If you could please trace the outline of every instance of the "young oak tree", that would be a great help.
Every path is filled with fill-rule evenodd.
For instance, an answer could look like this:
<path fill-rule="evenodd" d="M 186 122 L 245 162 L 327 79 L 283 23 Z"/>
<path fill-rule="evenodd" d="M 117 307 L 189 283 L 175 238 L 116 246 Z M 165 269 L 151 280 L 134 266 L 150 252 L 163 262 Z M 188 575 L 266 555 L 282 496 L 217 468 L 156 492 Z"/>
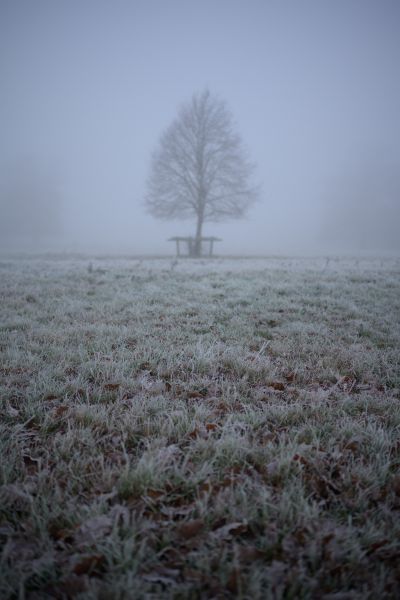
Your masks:
<path fill-rule="evenodd" d="M 251 183 L 253 166 L 249 161 L 240 137 L 235 130 L 231 115 L 225 103 L 206 90 L 193 96 L 190 102 L 182 105 L 177 117 L 161 136 L 157 150 L 153 153 L 145 203 L 148 211 L 156 218 L 165 219 L 196 219 L 196 227 L 193 252 L 193 256 L 200 256 L 202 229 L 205 222 L 217 222 L 233 218 L 241 218 L 258 196 L 258 188 Z"/>

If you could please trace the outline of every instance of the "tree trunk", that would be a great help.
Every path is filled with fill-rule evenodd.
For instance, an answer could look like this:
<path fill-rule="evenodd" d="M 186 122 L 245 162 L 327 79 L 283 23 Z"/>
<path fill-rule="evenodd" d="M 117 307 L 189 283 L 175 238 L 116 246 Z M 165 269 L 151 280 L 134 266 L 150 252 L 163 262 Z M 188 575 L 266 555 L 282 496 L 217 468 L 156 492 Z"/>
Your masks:
<path fill-rule="evenodd" d="M 203 220 L 203 216 L 202 214 L 198 214 L 197 225 L 196 230 L 196 234 L 194 242 L 193 255 L 195 257 L 200 257 L 201 255 L 201 240 L 202 232 Z"/>

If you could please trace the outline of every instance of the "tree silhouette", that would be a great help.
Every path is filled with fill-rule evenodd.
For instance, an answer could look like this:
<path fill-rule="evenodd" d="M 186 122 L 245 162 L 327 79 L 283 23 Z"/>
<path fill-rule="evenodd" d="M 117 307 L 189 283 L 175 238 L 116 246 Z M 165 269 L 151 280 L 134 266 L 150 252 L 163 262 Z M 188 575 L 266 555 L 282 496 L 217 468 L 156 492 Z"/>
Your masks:
<path fill-rule="evenodd" d="M 154 217 L 162 219 L 183 219 L 194 218 L 196 222 L 193 256 L 199 256 L 201 252 L 201 239 L 204 222 L 218 222 L 233 218 L 241 218 L 257 197 L 258 189 L 251 184 L 252 166 L 247 157 L 240 136 L 236 133 L 231 115 L 225 103 L 206 90 L 201 93 L 193 95 L 192 100 L 182 106 L 177 117 L 162 135 L 157 149 L 153 154 L 146 198 L 147 209 Z"/>

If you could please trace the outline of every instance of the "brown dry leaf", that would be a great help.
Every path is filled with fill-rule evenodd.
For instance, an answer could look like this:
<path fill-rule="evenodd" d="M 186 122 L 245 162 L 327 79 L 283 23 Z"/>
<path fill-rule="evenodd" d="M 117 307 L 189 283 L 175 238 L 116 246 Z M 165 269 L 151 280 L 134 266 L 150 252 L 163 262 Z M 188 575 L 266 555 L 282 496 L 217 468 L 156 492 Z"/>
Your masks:
<path fill-rule="evenodd" d="M 329 488 L 326 483 L 326 482 L 323 478 L 319 477 L 314 477 L 310 479 L 314 491 L 318 498 L 319 497 L 325 499 L 329 497 Z"/>
<path fill-rule="evenodd" d="M 214 423 L 207 423 L 206 425 L 206 429 L 208 432 L 213 431 L 215 431 L 218 427 L 218 425 Z"/>
<path fill-rule="evenodd" d="M 304 465 L 307 466 L 309 465 L 309 461 L 304 457 L 301 455 L 297 453 L 293 456 L 293 461 L 299 462 L 299 463 Z"/>
<path fill-rule="evenodd" d="M 126 463 L 126 455 L 122 452 L 114 451 L 110 451 L 106 453 L 105 452 L 105 457 L 108 461 L 114 465 L 118 465 L 119 466 L 124 463 Z"/>
<path fill-rule="evenodd" d="M 277 391 L 284 391 L 285 389 L 285 384 L 281 382 L 277 381 L 272 381 L 274 382 L 269 382 L 267 385 Z"/>
<path fill-rule="evenodd" d="M 207 481 L 205 482 L 204 482 L 200 485 L 199 490 L 200 495 L 212 494 L 213 495 L 218 494 L 221 490 L 223 486 L 219 484 L 214 484 L 208 481 Z"/>
<path fill-rule="evenodd" d="M 345 444 L 344 449 L 352 452 L 356 452 L 358 451 L 361 444 L 361 439 L 359 438 L 354 438 Z"/>
<path fill-rule="evenodd" d="M 37 418 L 36 415 L 31 416 L 26 422 L 22 424 L 22 427 L 29 430 L 39 430 L 39 426 L 37 422 Z"/>
<path fill-rule="evenodd" d="M 353 390 L 356 385 L 357 381 L 355 378 L 348 376 L 343 376 L 337 383 L 336 385 L 341 389 L 349 393 L 353 391 Z"/>
<path fill-rule="evenodd" d="M 199 487 L 199 491 L 207 493 L 211 491 L 213 486 L 212 485 L 210 481 L 204 481 Z"/>
<path fill-rule="evenodd" d="M 39 458 L 35 458 L 31 456 L 25 452 L 23 452 L 22 457 L 26 470 L 30 475 L 35 475 L 37 472 L 39 468 L 40 460 Z"/>
<path fill-rule="evenodd" d="M 149 488 L 146 493 L 145 495 L 153 499 L 157 499 L 165 495 L 165 492 L 166 491 Z"/>
<path fill-rule="evenodd" d="M 388 539 L 382 539 L 384 540 L 380 540 L 370 545 L 367 552 L 367 556 L 368 556 L 381 548 L 389 543 L 390 543 Z"/>
<path fill-rule="evenodd" d="M 236 568 L 234 569 L 233 569 L 230 575 L 226 584 L 226 586 L 227 590 L 233 594 L 237 594 L 239 590 L 240 574 L 239 570 Z"/>
<path fill-rule="evenodd" d="M 58 399 L 58 396 L 54 394 L 50 393 L 44 396 L 44 400 L 50 402 L 48 401 L 53 401 Z"/>
<path fill-rule="evenodd" d="M 50 523 L 47 529 L 50 537 L 57 541 L 73 541 L 73 534 L 70 529 L 60 527 L 55 523 Z"/>
<path fill-rule="evenodd" d="M 95 555 L 80 556 L 78 562 L 76 562 L 73 568 L 74 575 L 82 575 L 91 573 L 96 570 L 100 568 L 105 559 L 104 555 L 100 554 L 93 554 Z"/>
<path fill-rule="evenodd" d="M 238 464 L 236 464 L 225 471 L 231 476 L 237 475 L 241 475 L 243 472 L 243 466 Z"/>
<path fill-rule="evenodd" d="M 222 416 L 226 414 L 229 410 L 229 405 L 224 402 L 219 402 L 215 409 L 215 413 L 219 416 Z"/>
<path fill-rule="evenodd" d="M 61 405 L 54 409 L 53 413 L 53 417 L 58 418 L 60 418 L 68 411 L 69 407 L 68 405 Z"/>
<path fill-rule="evenodd" d="M 199 398 L 203 398 L 203 394 L 202 394 L 198 391 L 190 391 L 192 392 L 188 392 L 187 397 L 189 399 Z"/>
<path fill-rule="evenodd" d="M 108 391 L 111 391 L 119 389 L 119 387 L 122 385 L 118 382 L 109 382 L 104 384 L 104 389 Z"/>
<path fill-rule="evenodd" d="M 240 562 L 249 563 L 264 557 L 264 552 L 255 546 L 241 546 L 238 551 L 238 555 Z"/>
<path fill-rule="evenodd" d="M 248 531 L 248 526 L 246 522 L 233 522 L 220 527 L 213 532 L 213 535 L 221 539 L 244 534 Z"/>
<path fill-rule="evenodd" d="M 199 432 L 198 428 L 193 429 L 188 435 L 191 439 L 197 439 L 195 438 L 199 437 Z"/>
<path fill-rule="evenodd" d="M 193 519 L 181 524 L 177 529 L 177 532 L 180 537 L 184 539 L 189 539 L 196 536 L 201 533 L 204 528 L 205 524 L 203 519 Z"/>

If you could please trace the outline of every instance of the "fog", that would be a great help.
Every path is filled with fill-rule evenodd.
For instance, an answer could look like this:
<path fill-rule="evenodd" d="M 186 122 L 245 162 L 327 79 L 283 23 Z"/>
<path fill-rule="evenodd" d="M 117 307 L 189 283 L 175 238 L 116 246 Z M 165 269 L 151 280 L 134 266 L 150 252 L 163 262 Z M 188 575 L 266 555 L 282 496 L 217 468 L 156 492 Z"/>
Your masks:
<path fill-rule="evenodd" d="M 161 135 L 176 115 L 180 105 L 205 87 L 227 102 L 249 154 L 257 166 L 255 176 L 261 187 L 260 199 L 243 220 L 207 224 L 203 233 L 223 238 L 217 249 L 222 254 L 292 254 L 357 253 L 398 254 L 400 250 L 399 222 L 400 210 L 400 3 L 396 0 L 297 1 L 175 0 L 107 1 L 2 0 L 0 4 L 0 221 L 1 249 L 146 254 L 174 253 L 174 246 L 166 240 L 173 235 L 193 235 L 194 223 L 187 221 L 157 221 L 145 211 L 144 200 L 151 155 Z"/>

